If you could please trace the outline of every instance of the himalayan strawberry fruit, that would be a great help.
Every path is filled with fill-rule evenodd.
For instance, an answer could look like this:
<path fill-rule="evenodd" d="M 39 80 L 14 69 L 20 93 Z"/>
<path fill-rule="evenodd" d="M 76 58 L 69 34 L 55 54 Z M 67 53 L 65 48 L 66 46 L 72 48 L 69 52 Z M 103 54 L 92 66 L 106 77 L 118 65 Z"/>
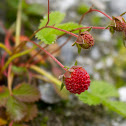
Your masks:
<path fill-rule="evenodd" d="M 94 39 L 91 34 L 87 31 L 83 32 L 82 32 L 77 39 L 76 42 L 77 43 L 84 49 L 88 49 L 94 45 Z"/>
<path fill-rule="evenodd" d="M 116 16 L 118 17 L 113 17 L 113 19 L 111 23 L 110 27 L 113 27 L 113 29 L 120 32 L 120 31 L 124 31 L 126 28 L 126 23 L 123 17 L 121 16 Z"/>
<path fill-rule="evenodd" d="M 79 66 L 74 66 L 72 67 L 65 73 L 63 78 L 65 86 L 66 86 L 66 89 L 72 93 L 77 94 L 75 93 L 79 94 L 83 92 L 88 89 L 88 88 L 90 85 L 91 80 L 90 82 L 90 77 L 89 75 L 85 69 Z"/>

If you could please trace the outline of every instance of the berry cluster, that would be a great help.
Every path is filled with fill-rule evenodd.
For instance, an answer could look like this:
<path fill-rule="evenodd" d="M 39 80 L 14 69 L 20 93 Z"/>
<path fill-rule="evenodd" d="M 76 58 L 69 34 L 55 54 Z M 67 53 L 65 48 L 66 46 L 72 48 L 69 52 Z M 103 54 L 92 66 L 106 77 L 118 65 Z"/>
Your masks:
<path fill-rule="evenodd" d="M 90 77 L 86 70 L 83 68 L 79 66 L 75 66 L 71 67 L 64 75 L 64 79 L 63 77 L 64 83 L 65 85 L 67 90 L 68 90 L 72 93 L 76 94 L 77 93 L 79 94 L 83 92 L 88 89 L 88 88 L 90 85 Z"/>

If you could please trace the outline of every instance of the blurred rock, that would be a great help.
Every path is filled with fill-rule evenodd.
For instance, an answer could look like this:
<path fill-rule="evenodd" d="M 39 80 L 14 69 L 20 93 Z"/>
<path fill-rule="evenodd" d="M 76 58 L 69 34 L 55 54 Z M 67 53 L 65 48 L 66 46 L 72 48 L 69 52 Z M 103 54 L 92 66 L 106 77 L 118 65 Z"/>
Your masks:
<path fill-rule="evenodd" d="M 41 94 L 41 98 L 44 102 L 52 104 L 55 103 L 59 102 L 61 99 L 60 98 L 55 91 L 55 90 L 52 84 L 51 84 L 45 83 L 47 84 L 41 85 L 40 83 L 39 88 Z"/>

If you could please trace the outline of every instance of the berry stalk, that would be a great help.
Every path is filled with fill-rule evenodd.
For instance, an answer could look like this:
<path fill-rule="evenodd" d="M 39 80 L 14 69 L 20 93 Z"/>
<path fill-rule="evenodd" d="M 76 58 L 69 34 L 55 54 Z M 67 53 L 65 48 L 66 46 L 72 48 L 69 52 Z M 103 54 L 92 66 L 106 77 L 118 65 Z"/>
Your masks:
<path fill-rule="evenodd" d="M 29 41 L 32 43 L 42 50 L 48 55 L 60 66 L 66 71 L 68 70 L 63 66 L 65 65 L 63 65 L 53 56 L 47 51 L 39 45 L 33 41 Z"/>

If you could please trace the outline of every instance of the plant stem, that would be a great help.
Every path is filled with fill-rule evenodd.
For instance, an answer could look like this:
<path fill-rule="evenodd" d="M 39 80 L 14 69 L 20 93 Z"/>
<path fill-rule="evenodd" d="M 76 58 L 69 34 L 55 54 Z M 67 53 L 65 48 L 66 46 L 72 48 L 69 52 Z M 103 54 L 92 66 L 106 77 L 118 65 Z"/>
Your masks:
<path fill-rule="evenodd" d="M 12 84 L 14 75 L 11 71 L 12 67 L 12 63 L 10 63 L 8 69 L 8 79 L 7 77 L 8 81 L 8 86 L 9 92 L 11 96 L 13 95 L 12 90 Z"/>
<path fill-rule="evenodd" d="M 95 9 L 91 9 L 91 11 L 96 11 L 103 14 L 104 15 L 111 20 L 113 19 L 107 14 L 99 10 Z"/>
<path fill-rule="evenodd" d="M 68 70 L 65 68 L 64 67 L 58 60 L 47 51 L 39 45 L 33 41 L 28 41 L 32 43 L 42 50 L 48 55 L 56 62 L 58 62 L 56 63 L 60 65 L 58 66 L 60 66 L 66 71 Z"/>
<path fill-rule="evenodd" d="M 50 15 L 49 6 L 49 0 L 48 1 L 48 20 L 46 24 L 46 27 L 48 25 L 50 20 L 49 19 L 49 13 Z"/>
<path fill-rule="evenodd" d="M 12 120 L 9 125 L 9 126 L 13 126 L 14 121 Z"/>
<path fill-rule="evenodd" d="M 47 72 L 43 69 L 41 68 L 40 70 L 40 67 L 35 66 L 37 65 L 31 65 L 30 68 L 31 69 L 37 72 L 42 75 L 43 75 L 49 79 L 50 81 L 54 83 L 54 87 L 57 93 L 64 99 L 68 99 L 69 93 L 66 89 L 67 88 L 63 88 L 62 92 L 60 92 L 61 83 L 63 83 L 56 78 Z"/>
<path fill-rule="evenodd" d="M 27 54 L 33 50 L 35 49 L 33 48 L 31 49 L 30 49 L 20 53 L 18 53 L 10 57 L 3 67 L 1 71 L 1 74 L 8 66 L 14 59 L 22 56 Z"/>
<path fill-rule="evenodd" d="M 87 12 L 83 14 L 79 22 L 80 25 L 82 21 L 86 14 L 90 13 L 91 12 L 96 11 L 103 14 L 104 15 L 111 20 L 113 19 L 108 15 L 105 13 L 101 11 L 96 9 L 92 9 L 92 6 Z"/>
<path fill-rule="evenodd" d="M 0 48 L 2 48 L 10 55 L 13 53 L 7 48 L 6 47 L 6 46 L 1 43 L 0 44 Z"/>
<path fill-rule="evenodd" d="M 57 28 L 53 26 L 46 26 L 46 28 L 50 28 L 58 30 L 66 33 L 71 35 L 75 37 L 77 37 L 79 36 L 71 32 L 58 28 Z"/>
<path fill-rule="evenodd" d="M 107 27 L 99 27 L 92 26 L 88 27 L 83 27 L 77 28 L 71 31 L 74 31 L 82 29 L 90 29 L 88 28 L 97 29 L 103 29 L 103 30 Z M 107 29 L 109 29 L 108 27 Z"/>
<path fill-rule="evenodd" d="M 20 43 L 20 39 L 19 36 L 20 38 L 21 25 L 21 18 L 22 4 L 22 0 L 20 0 L 19 3 L 17 15 L 16 28 L 16 45 L 17 47 Z"/>
<path fill-rule="evenodd" d="M 31 65 L 30 68 L 45 76 L 51 80 L 53 82 L 60 86 L 61 85 L 61 81 L 60 81 L 56 78 L 51 75 L 47 72 L 45 70 L 41 69 L 38 67 L 34 65 Z"/>

